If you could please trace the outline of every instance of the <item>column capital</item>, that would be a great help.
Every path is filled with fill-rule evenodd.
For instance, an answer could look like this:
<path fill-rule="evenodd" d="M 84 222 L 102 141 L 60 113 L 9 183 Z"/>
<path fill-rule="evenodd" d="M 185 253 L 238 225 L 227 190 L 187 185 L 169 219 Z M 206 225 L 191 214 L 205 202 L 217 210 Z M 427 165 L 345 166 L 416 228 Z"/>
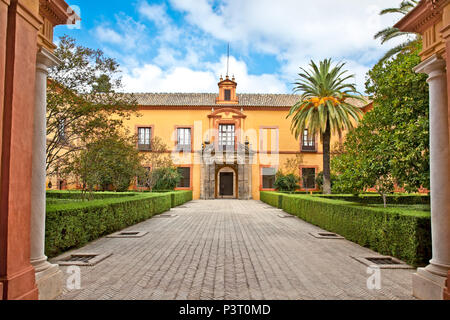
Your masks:
<path fill-rule="evenodd" d="M 444 75 L 446 72 L 446 61 L 436 54 L 434 54 L 434 55 L 425 60 L 418 65 L 414 68 L 413 69 L 414 72 L 419 73 L 423 73 L 427 74 L 431 77 L 433 77 L 442 74 Z"/>
<path fill-rule="evenodd" d="M 41 47 L 37 53 L 37 60 L 36 58 L 37 64 L 37 71 L 39 71 L 47 73 L 49 68 L 56 66 L 60 64 L 61 64 L 61 60 L 57 58 L 54 54 L 45 48 Z"/>

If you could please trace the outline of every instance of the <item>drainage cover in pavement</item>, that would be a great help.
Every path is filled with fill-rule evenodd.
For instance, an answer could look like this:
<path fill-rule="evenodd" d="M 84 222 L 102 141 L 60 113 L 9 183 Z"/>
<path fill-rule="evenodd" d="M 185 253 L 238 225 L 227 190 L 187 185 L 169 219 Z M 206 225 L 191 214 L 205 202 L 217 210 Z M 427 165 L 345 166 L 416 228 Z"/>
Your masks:
<path fill-rule="evenodd" d="M 321 239 L 343 239 L 345 238 L 335 233 L 327 232 L 312 232 L 309 234 L 316 238 Z"/>
<path fill-rule="evenodd" d="M 95 255 L 73 255 L 71 256 L 64 261 L 73 262 L 81 262 L 88 263 L 89 261 L 90 260 L 97 256 Z"/>
<path fill-rule="evenodd" d="M 66 256 L 62 258 L 57 263 L 62 266 L 93 266 L 110 256 L 113 254 L 111 253 L 104 254 L 92 253 L 78 253 L 74 254 L 71 254 Z"/>
<path fill-rule="evenodd" d="M 276 215 L 281 218 L 293 218 L 294 216 L 293 215 L 281 214 Z"/>
<path fill-rule="evenodd" d="M 117 232 L 107 236 L 107 238 L 139 238 L 144 236 L 149 232 L 135 231 L 120 231 L 122 232 Z"/>
<path fill-rule="evenodd" d="M 158 215 L 153 218 L 173 218 L 177 217 L 177 215 L 169 214 L 160 214 L 162 215 Z"/>
<path fill-rule="evenodd" d="M 338 237 L 338 235 L 333 233 L 319 233 L 319 235 L 324 236 L 334 237 Z"/>
<path fill-rule="evenodd" d="M 374 256 L 372 257 L 351 257 L 354 259 L 363 264 L 367 266 L 374 267 L 382 269 L 412 269 L 414 268 L 401 261 L 395 258 L 387 256 Z"/>
<path fill-rule="evenodd" d="M 396 265 L 401 264 L 400 262 L 396 261 L 389 257 L 390 258 L 368 258 L 366 259 L 370 261 L 377 265 Z"/>

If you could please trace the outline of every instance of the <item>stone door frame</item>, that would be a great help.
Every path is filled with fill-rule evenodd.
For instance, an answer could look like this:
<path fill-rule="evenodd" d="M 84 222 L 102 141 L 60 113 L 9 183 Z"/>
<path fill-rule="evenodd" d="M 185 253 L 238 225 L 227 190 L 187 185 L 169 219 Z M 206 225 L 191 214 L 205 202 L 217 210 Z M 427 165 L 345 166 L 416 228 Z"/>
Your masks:
<path fill-rule="evenodd" d="M 237 193 L 238 183 L 237 178 L 238 174 L 237 173 L 237 168 L 232 167 L 235 165 L 224 165 L 222 166 L 216 165 L 216 186 L 215 195 L 216 199 L 237 199 L 238 191 Z M 231 196 L 221 196 L 220 193 L 220 188 L 221 176 L 220 178 L 221 173 L 233 173 L 233 195 Z"/>

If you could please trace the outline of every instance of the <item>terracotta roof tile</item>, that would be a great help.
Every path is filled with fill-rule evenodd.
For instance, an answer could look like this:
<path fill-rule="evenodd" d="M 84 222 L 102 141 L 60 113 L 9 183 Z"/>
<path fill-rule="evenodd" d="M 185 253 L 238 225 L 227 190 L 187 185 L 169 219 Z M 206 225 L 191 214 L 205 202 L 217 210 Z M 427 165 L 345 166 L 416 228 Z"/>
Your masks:
<path fill-rule="evenodd" d="M 132 95 L 136 98 L 138 105 L 145 106 L 216 106 L 216 98 L 219 95 L 212 93 L 136 93 Z M 292 107 L 299 99 L 300 95 L 290 94 L 238 94 L 239 104 L 236 106 L 271 107 Z M 354 104 L 362 108 L 370 102 L 368 98 L 366 104 L 356 99 L 352 99 Z"/>

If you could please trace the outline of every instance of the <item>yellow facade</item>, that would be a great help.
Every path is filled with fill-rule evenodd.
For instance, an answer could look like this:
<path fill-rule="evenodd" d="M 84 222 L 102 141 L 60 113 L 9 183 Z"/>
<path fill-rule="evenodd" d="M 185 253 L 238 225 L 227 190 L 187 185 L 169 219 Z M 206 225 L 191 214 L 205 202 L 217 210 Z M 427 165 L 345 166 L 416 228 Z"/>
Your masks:
<path fill-rule="evenodd" d="M 303 168 L 315 169 L 315 174 L 322 172 L 322 145 L 317 137 L 315 137 L 315 148 L 302 148 L 302 139 L 298 140 L 290 133 L 290 119 L 286 118 L 290 107 L 296 102 L 299 96 L 291 95 L 240 95 L 235 92 L 237 83 L 227 78 L 219 83 L 219 89 L 214 100 L 214 94 L 141 94 L 137 96 L 140 106 L 140 115 L 131 119 L 125 123 L 129 130 L 138 134 L 139 128 L 150 128 L 152 137 L 160 137 L 169 147 L 168 151 L 177 166 L 190 168 L 191 174 L 189 189 L 193 191 L 194 199 L 208 198 L 203 194 L 205 186 L 205 169 L 202 152 L 206 140 L 217 147 L 220 139 L 218 132 L 220 125 L 233 124 L 235 133 L 235 144 L 245 145 L 248 140 L 250 150 L 254 152 L 251 163 L 248 167 L 252 173 L 244 173 L 248 179 L 242 178 L 249 193 L 247 198 L 259 199 L 259 191 L 268 187 L 263 185 L 262 168 L 283 169 L 288 159 L 297 159 L 297 167 L 294 173 L 301 177 Z M 187 152 L 175 152 L 177 144 L 177 128 L 190 128 L 192 148 Z M 213 193 L 215 198 L 221 198 L 219 188 L 224 187 L 218 185 L 219 178 L 215 170 L 215 189 Z M 234 190 L 232 197 L 239 198 L 243 195 Z M 331 146 L 339 141 L 339 137 L 333 136 Z M 234 189 L 238 183 L 237 178 L 239 174 L 235 172 Z M 239 170 L 236 165 L 231 171 Z M 222 163 L 217 169 L 225 167 Z M 225 93 L 225 89 L 232 92 Z"/>

